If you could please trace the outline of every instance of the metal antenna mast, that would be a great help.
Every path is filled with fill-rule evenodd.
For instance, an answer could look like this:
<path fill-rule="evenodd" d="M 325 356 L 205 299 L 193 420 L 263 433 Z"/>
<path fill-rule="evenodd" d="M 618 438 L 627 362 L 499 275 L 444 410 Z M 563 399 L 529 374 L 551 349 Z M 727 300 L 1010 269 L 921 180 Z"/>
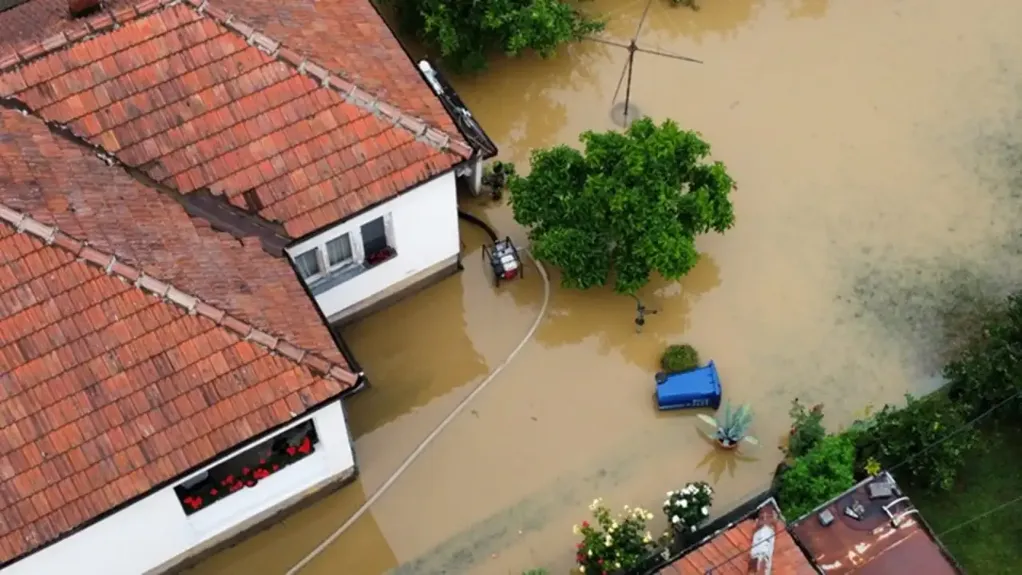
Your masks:
<path fill-rule="evenodd" d="M 649 12 L 653 0 L 647 0 L 635 33 L 630 42 L 626 44 L 593 36 L 586 37 L 588 40 L 628 50 L 628 57 L 619 79 L 613 96 L 611 113 L 613 118 L 615 105 L 623 83 L 627 75 L 624 106 L 620 124 L 627 128 L 629 121 L 631 101 L 630 99 L 635 52 L 640 52 L 667 58 L 701 64 L 701 60 L 660 51 L 639 47 L 637 41 Z"/>

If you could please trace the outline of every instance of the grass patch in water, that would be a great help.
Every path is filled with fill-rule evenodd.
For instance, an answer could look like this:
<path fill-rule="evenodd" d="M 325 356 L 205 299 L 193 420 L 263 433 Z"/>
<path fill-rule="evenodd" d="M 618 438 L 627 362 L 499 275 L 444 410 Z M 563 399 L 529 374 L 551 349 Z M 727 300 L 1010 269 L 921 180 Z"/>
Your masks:
<path fill-rule="evenodd" d="M 931 494 L 908 491 L 913 501 L 933 530 L 938 534 L 954 529 L 941 537 L 942 542 L 967 573 L 990 575 L 1016 575 L 1022 562 L 1022 546 L 1018 545 L 1022 538 L 1022 502 L 1004 508 L 962 527 L 957 526 L 1022 495 L 1022 431 L 1001 426 L 989 425 L 981 430 L 980 447 L 967 454 L 967 465 L 960 474 L 955 488 L 949 492 Z"/>

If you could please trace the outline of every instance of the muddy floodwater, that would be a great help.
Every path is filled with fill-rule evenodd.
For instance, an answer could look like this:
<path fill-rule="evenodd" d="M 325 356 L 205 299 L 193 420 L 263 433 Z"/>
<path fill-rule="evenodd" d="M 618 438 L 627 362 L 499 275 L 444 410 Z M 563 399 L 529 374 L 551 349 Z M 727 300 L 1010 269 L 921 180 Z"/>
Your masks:
<path fill-rule="evenodd" d="M 1021 279 L 1019 222 L 1022 218 L 1022 4 L 1014 0 L 833 0 L 701 0 L 699 12 L 655 0 L 638 45 L 704 60 L 702 65 L 637 54 L 631 98 L 643 114 L 701 131 L 738 182 L 736 227 L 726 235 L 700 238 L 701 262 L 681 283 L 655 279 L 639 294 L 648 306 L 659 309 L 639 335 L 633 330 L 634 302 L 606 291 L 577 292 L 553 288 L 546 316 L 532 340 L 358 522 L 303 571 L 311 575 L 514 573 L 536 566 L 565 574 L 572 565 L 572 524 L 583 519 L 590 499 L 658 508 L 663 492 L 697 479 L 716 485 L 718 513 L 768 484 L 792 398 L 824 403 L 830 425 L 841 425 L 866 408 L 939 386 L 940 358 L 955 341 L 955 329 L 974 306 L 1002 295 Z M 463 226 L 465 271 L 351 327 L 344 333 L 375 387 L 347 402 L 362 476 L 358 482 L 198 565 L 193 574 L 283 573 L 349 517 L 448 412 L 514 349 L 540 311 L 544 287 L 533 266 L 522 281 L 493 289 L 480 260 L 481 232 Z M 579 131 L 611 129 L 610 104 L 625 58 L 625 50 L 585 41 L 550 59 L 497 60 L 478 78 L 453 78 L 456 88 L 508 159 L 526 169 L 530 149 L 577 141 Z M 752 404 L 761 448 L 729 456 L 717 452 L 698 434 L 692 413 L 657 414 L 651 402 L 656 361 L 665 344 L 688 342 L 719 366 L 727 400 Z M 644 1 L 598 0 L 584 6 L 611 19 L 605 37 L 626 42 L 633 35 Z M 525 237 L 503 202 L 466 201 L 465 206 L 517 240 Z"/>

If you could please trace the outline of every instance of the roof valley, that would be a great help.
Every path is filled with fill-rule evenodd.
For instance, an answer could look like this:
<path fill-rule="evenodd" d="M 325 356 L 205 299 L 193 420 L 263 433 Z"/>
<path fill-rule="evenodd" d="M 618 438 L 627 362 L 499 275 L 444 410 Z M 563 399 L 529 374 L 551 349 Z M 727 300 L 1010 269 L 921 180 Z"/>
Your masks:
<path fill-rule="evenodd" d="M 279 224 L 275 224 L 235 206 L 224 198 L 215 195 L 207 189 L 205 195 L 200 191 L 184 194 L 170 186 L 157 181 L 140 168 L 128 165 L 117 157 L 79 135 L 68 125 L 46 120 L 23 102 L 14 97 L 0 97 L 0 110 L 10 110 L 38 120 L 44 124 L 51 134 L 93 153 L 108 165 L 121 169 L 136 181 L 148 188 L 171 199 L 182 207 L 189 216 L 205 221 L 214 229 L 228 234 L 240 242 L 249 237 L 257 237 L 265 252 L 275 257 L 284 257 L 284 248 L 290 241 Z"/>
<path fill-rule="evenodd" d="M 114 276 L 183 309 L 188 313 L 200 315 L 231 331 L 244 340 L 258 344 L 307 368 L 315 374 L 330 378 L 349 386 L 357 382 L 357 376 L 317 354 L 310 352 L 262 330 L 202 301 L 197 297 L 179 290 L 172 285 L 145 274 L 143 270 L 131 267 L 117 260 L 116 256 L 101 252 L 62 232 L 55 226 L 49 226 L 0 202 L 0 220 L 9 224 L 19 233 L 25 233 L 40 239 L 48 245 L 56 245 L 72 254 L 80 261 L 84 261 L 103 270 L 106 274 Z"/>

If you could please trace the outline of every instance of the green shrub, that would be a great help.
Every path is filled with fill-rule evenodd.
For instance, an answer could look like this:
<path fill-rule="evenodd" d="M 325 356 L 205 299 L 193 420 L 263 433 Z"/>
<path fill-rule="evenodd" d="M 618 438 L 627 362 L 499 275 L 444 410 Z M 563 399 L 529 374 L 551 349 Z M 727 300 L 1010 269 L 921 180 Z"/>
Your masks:
<path fill-rule="evenodd" d="M 992 408 L 1022 390 L 1022 308 L 1022 292 L 1010 296 L 1003 310 L 987 319 L 980 334 L 965 347 L 960 356 L 945 367 L 944 374 L 948 382 L 948 394 L 954 401 L 971 405 L 970 415 L 975 416 Z M 1003 406 L 991 415 L 995 418 L 1016 419 L 1022 412 L 1022 401 Z"/>
<path fill-rule="evenodd" d="M 549 575 L 549 571 L 544 568 L 534 568 L 536 569 L 531 569 L 523 572 L 522 575 Z"/>
<path fill-rule="evenodd" d="M 899 481 L 926 490 L 951 489 L 962 466 L 966 452 L 976 444 L 977 432 L 973 427 L 963 428 L 967 421 L 969 406 L 951 400 L 941 391 L 921 399 L 907 395 L 908 404 L 901 410 L 888 405 L 875 415 L 872 426 L 858 437 L 858 461 L 863 462 L 872 457 L 887 469 L 902 464 L 894 472 Z"/>
<path fill-rule="evenodd" d="M 685 344 L 668 346 L 661 359 L 661 368 L 667 373 L 677 373 L 691 370 L 696 368 L 700 365 L 698 353 L 692 346 Z"/>
<path fill-rule="evenodd" d="M 780 479 L 777 495 L 785 518 L 790 521 L 801 517 L 820 505 L 839 495 L 854 485 L 854 476 L 855 446 L 851 437 L 844 435 L 831 435 L 823 438 L 808 452 L 795 460 L 791 467 L 784 472 Z"/>
<path fill-rule="evenodd" d="M 823 414 L 823 404 L 817 404 L 808 410 L 797 398 L 792 401 L 792 407 L 789 414 L 793 421 L 785 451 L 786 455 L 795 458 L 800 457 L 807 453 L 825 437 L 826 431 L 822 424 Z"/>

